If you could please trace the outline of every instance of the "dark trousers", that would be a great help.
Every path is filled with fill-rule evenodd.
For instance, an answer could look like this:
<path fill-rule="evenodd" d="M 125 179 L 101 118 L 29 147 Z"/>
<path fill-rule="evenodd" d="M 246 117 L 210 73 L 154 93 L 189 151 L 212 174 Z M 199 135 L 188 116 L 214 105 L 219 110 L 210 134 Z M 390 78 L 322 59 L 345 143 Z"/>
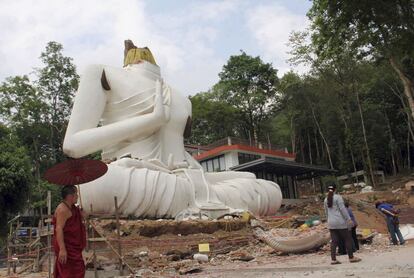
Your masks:
<path fill-rule="evenodd" d="M 350 259 L 353 258 L 353 248 L 352 237 L 350 231 L 347 229 L 330 229 L 331 241 L 331 258 L 333 261 L 336 260 L 336 250 L 340 241 L 344 241 L 347 252 Z"/>
<path fill-rule="evenodd" d="M 398 245 L 398 241 L 399 239 L 400 244 L 404 244 L 405 242 L 405 241 L 400 231 L 399 226 L 399 225 L 394 223 L 393 219 L 391 217 L 387 217 L 387 224 L 388 230 L 390 234 L 392 241 L 394 245 Z M 397 239 L 398 236 L 398 240 Z"/>
<path fill-rule="evenodd" d="M 353 227 L 351 231 L 349 231 L 351 234 L 352 240 L 353 252 L 355 252 L 359 250 L 359 243 L 357 237 L 356 231 L 356 227 L 357 226 Z M 347 254 L 346 245 L 345 247 L 345 242 L 343 239 L 339 239 L 338 246 L 338 254 L 343 255 Z"/>
<path fill-rule="evenodd" d="M 359 243 L 357 237 L 356 231 L 356 227 L 357 226 L 353 227 L 351 232 L 353 241 L 354 251 L 360 250 L 359 249 Z"/>
<path fill-rule="evenodd" d="M 338 254 L 341 255 L 346 255 L 347 253 L 346 249 L 345 242 L 343 239 L 339 239 L 338 244 Z"/>

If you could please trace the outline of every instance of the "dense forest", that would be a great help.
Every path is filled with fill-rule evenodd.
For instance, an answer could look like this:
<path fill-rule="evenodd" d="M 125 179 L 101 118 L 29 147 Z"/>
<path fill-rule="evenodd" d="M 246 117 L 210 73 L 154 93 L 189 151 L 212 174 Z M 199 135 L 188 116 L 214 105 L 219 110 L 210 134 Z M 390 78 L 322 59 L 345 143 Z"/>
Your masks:
<path fill-rule="evenodd" d="M 298 155 L 296 161 L 327 166 L 342 174 L 364 169 L 370 173 L 374 170 L 383 170 L 389 175 L 410 171 L 414 162 L 414 47 L 414 2 L 409 0 L 356 1 L 352 0 L 314 0 L 308 15 L 311 25 L 308 31 L 292 33 L 289 43 L 292 68 L 296 65 L 306 65 L 309 69 L 308 73 L 300 75 L 292 71 L 278 77 L 278 70 L 270 63 L 242 51 L 230 57 L 219 74 L 219 81 L 207 92 L 182 92 L 189 94 L 193 107 L 193 132 L 187 143 L 204 145 L 227 136 L 233 136 L 287 148 Z M 37 209 L 45 205 L 44 197 L 47 190 L 52 190 L 57 201 L 57 188 L 46 183 L 41 177 L 47 168 L 65 159 L 61 147 L 79 77 L 72 59 L 63 55 L 63 46 L 56 42 L 49 42 L 40 56 L 43 66 L 30 75 L 14 76 L 5 79 L 0 86 L 0 217 L 1 221 L 24 207 Z"/>
<path fill-rule="evenodd" d="M 194 122 L 191 143 L 204 144 L 228 136 L 242 137 L 286 148 L 297 154 L 297 161 L 314 164 L 321 164 L 336 169 L 343 174 L 365 169 L 369 173 L 375 170 L 382 170 L 391 175 L 410 170 L 412 166 L 414 137 L 413 128 L 414 104 L 413 100 L 414 64 L 414 1 L 361 1 L 315 0 L 308 14 L 311 24 L 308 31 L 292 33 L 289 43 L 290 49 L 290 64 L 295 65 L 303 64 L 311 68 L 307 74 L 299 75 L 292 71 L 277 79 L 277 69 L 257 57 L 252 57 L 243 52 L 230 58 L 219 75 L 220 79 L 211 90 L 192 96 Z"/>

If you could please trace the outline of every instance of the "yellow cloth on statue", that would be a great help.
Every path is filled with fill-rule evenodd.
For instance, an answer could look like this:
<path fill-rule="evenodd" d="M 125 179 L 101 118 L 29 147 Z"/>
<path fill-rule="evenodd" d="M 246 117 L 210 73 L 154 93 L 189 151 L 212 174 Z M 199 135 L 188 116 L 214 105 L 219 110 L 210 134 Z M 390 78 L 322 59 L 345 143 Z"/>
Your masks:
<path fill-rule="evenodd" d="M 129 64 L 133 64 L 143 60 L 151 63 L 155 65 L 156 65 L 155 59 L 154 58 L 149 48 L 145 47 L 143 48 L 137 48 L 131 49 L 128 51 L 124 61 L 124 66 L 126 66 Z"/>

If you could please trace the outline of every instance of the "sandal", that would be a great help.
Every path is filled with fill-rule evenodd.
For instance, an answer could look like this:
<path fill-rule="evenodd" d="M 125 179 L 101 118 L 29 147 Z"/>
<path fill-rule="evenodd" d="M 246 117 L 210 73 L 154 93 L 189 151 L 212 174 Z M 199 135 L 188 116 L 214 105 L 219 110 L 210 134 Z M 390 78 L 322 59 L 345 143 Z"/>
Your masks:
<path fill-rule="evenodd" d="M 354 257 L 348 260 L 350 261 L 348 262 L 352 263 L 356 263 L 361 261 L 361 259 L 356 257 Z"/>
<path fill-rule="evenodd" d="M 331 265 L 336 265 L 341 264 L 341 262 L 336 260 L 335 261 L 331 261 Z"/>

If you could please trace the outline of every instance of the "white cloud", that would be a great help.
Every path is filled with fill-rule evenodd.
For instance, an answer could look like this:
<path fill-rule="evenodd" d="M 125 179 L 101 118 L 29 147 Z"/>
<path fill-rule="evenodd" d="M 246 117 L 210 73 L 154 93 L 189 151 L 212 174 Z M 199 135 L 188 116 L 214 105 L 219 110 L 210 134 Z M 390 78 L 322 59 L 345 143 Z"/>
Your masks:
<path fill-rule="evenodd" d="M 27 74 L 40 65 L 39 55 L 44 49 L 48 41 L 56 41 L 62 43 L 65 49 L 64 54 L 73 58 L 80 74 L 87 64 L 98 63 L 116 66 L 122 66 L 124 39 L 132 39 L 137 45 L 150 47 L 162 71 L 165 80 L 185 94 L 192 94 L 209 89 L 218 79 L 217 75 L 227 58 L 221 53 L 226 53 L 225 47 L 243 49 L 248 45 L 258 48 L 257 53 L 266 61 L 272 61 L 282 74 L 290 68 L 286 62 L 288 48 L 286 44 L 291 31 L 302 29 L 308 24 L 304 15 L 293 13 L 277 3 L 268 5 L 243 0 L 178 2 L 179 7 L 171 10 L 165 9 L 150 14 L 147 4 L 151 1 L 135 0 L 90 0 L 86 1 L 76 0 L 30 0 L 8 1 L 0 0 L 0 82 L 7 76 Z M 227 39 L 223 46 L 220 41 L 228 34 L 224 32 L 249 32 L 253 35 L 254 41 L 238 41 L 231 45 Z M 240 22 L 240 19 L 247 23 L 231 26 L 232 22 Z M 225 25 L 230 23 L 231 28 Z"/>
<path fill-rule="evenodd" d="M 300 14 L 296 14 L 279 4 L 275 3 L 268 5 L 259 5 L 252 9 L 246 13 L 248 28 L 255 38 L 262 53 L 265 61 L 268 60 L 272 61 L 274 66 L 279 70 L 279 76 L 291 69 L 291 68 L 286 61 L 289 57 L 288 53 L 289 49 L 287 45 L 291 31 L 302 31 L 308 27 L 309 23 L 305 15 Z M 304 67 L 299 67 L 294 69 L 302 73 L 308 69 Z"/>
<path fill-rule="evenodd" d="M 87 64 L 98 63 L 121 66 L 123 57 L 123 40 L 129 38 L 138 45 L 150 47 L 168 83 L 187 94 L 207 89 L 216 81 L 218 72 L 225 61 L 219 59 L 211 45 L 218 37 L 219 30 L 216 23 L 237 9 L 237 1 L 211 1 L 188 6 L 175 13 L 150 15 L 146 8 L 145 2 L 137 0 L 108 0 L 104 1 L 94 0 L 83 1 L 77 0 L 63 0 L 45 1 L 23 0 L 21 1 L 0 1 L 0 37 L 2 42 L 0 46 L 0 81 L 8 76 L 26 74 L 41 63 L 38 58 L 48 41 L 54 40 L 63 44 L 66 55 L 73 57 L 80 73 Z"/>

